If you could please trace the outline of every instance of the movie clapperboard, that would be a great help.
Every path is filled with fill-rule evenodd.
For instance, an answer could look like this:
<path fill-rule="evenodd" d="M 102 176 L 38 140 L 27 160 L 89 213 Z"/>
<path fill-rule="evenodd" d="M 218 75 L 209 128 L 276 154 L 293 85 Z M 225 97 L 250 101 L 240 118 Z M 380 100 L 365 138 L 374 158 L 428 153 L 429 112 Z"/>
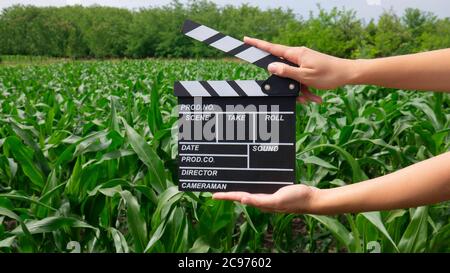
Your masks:
<path fill-rule="evenodd" d="M 284 186 L 293 184 L 295 180 L 295 126 L 296 122 L 295 105 L 301 84 L 293 80 L 272 75 L 266 80 L 239 80 L 177 81 L 174 85 L 174 92 L 178 99 L 179 118 L 178 122 L 179 182 L 179 191 L 244 191 L 254 193 L 272 193 Z M 289 62 L 208 27 L 186 19 L 181 32 L 188 36 L 264 69 L 272 62 L 280 62 L 295 65 Z"/>

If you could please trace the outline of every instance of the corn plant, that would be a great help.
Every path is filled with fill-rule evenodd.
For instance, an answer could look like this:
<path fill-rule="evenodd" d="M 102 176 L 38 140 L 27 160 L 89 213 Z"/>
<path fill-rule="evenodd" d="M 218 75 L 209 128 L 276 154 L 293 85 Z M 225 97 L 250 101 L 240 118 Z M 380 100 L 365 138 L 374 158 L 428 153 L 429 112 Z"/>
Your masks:
<path fill-rule="evenodd" d="M 246 64 L 217 60 L 142 60 L 62 62 L 14 66 L 0 65 L 0 252 L 296 252 L 401 252 L 450 252 L 449 203 L 411 209 L 343 215 L 334 217 L 313 215 L 269 214 L 236 203 L 212 200 L 210 193 L 178 192 L 177 187 L 177 136 L 171 132 L 178 118 L 172 111 L 176 104 L 172 86 L 175 80 L 263 79 L 268 76 L 264 72 Z M 323 188 L 336 187 L 382 175 L 449 150 L 450 101 L 448 95 L 387 89 L 370 86 L 354 86 L 319 92 L 324 98 L 324 104 L 298 105 L 296 154 L 297 182 Z"/>

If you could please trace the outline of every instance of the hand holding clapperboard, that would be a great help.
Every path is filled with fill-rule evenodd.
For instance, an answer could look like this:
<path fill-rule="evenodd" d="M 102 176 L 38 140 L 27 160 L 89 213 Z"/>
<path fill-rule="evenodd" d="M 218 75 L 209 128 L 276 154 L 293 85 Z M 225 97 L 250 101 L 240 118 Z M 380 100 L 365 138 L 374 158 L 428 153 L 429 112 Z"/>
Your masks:
<path fill-rule="evenodd" d="M 255 193 L 272 193 L 284 186 L 294 184 L 295 180 L 295 123 L 296 119 L 295 106 L 300 87 L 299 83 L 293 80 L 272 75 L 266 80 L 192 81 L 175 81 L 174 91 L 179 103 L 179 139 L 178 143 L 179 159 L 179 190 L 184 191 L 243 191 Z M 182 27 L 183 34 L 265 69 L 271 62 L 280 62 L 295 66 L 296 65 L 203 25 L 187 20 Z"/>
<path fill-rule="evenodd" d="M 230 200 L 257 207 L 267 212 L 331 214 L 416 207 L 450 200 L 449 180 L 450 151 L 389 174 L 372 179 L 332 189 L 320 189 L 300 184 L 286 186 L 295 182 L 295 101 L 299 91 L 299 83 L 292 80 L 271 76 L 265 81 L 183 81 L 175 83 L 175 93 L 179 98 L 179 189 L 186 191 L 228 191 L 214 194 L 213 199 Z M 300 68 L 284 60 L 206 27 L 186 20 L 182 30 L 186 35 L 265 69 L 273 62 L 284 63 L 271 65 L 270 70 L 275 74 L 302 80 L 309 86 L 319 88 L 333 88 L 347 84 L 372 84 L 393 88 L 450 92 L 448 77 L 450 70 L 450 49 L 446 49 L 370 60 L 353 60 L 341 59 L 304 48 L 299 48 L 296 53 L 302 55 L 302 66 L 307 67 L 310 77 L 301 77 Z M 251 43 L 275 52 L 272 44 L 254 39 Z M 297 100 L 305 101 L 304 95 L 314 99 L 305 87 Z M 271 193 L 275 194 L 250 194 L 255 193 Z"/>

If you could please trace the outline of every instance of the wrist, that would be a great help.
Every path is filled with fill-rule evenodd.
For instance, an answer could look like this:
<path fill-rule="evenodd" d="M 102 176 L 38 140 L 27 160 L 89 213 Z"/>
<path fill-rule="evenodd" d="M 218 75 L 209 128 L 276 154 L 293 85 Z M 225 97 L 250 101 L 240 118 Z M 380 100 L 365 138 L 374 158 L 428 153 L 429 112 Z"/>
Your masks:
<path fill-rule="evenodd" d="M 311 186 L 310 189 L 309 197 L 307 200 L 307 205 L 306 205 L 304 213 L 311 214 L 325 214 L 326 212 L 324 211 L 325 207 L 324 202 L 324 195 L 326 194 L 326 190 L 325 189 L 321 189 L 314 187 Z"/>
<path fill-rule="evenodd" d="M 346 70 L 345 76 L 346 84 L 356 85 L 359 84 L 364 84 L 365 82 L 365 67 L 367 66 L 367 62 L 368 60 L 361 59 L 358 59 L 354 60 L 346 60 L 346 66 L 345 72 Z"/>
<path fill-rule="evenodd" d="M 346 209 L 345 198 L 342 194 L 339 194 L 340 188 L 323 189 L 315 188 L 312 192 L 308 208 L 306 213 L 321 215 L 330 215 L 345 212 Z"/>

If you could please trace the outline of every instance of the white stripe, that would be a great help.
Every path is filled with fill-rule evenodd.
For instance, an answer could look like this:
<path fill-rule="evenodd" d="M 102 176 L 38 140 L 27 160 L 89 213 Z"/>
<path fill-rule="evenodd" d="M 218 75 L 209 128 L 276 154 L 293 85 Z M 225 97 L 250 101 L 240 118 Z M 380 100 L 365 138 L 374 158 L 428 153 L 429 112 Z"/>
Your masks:
<path fill-rule="evenodd" d="M 260 86 L 256 81 L 250 80 L 237 80 L 236 83 L 248 96 L 268 96 L 264 92 L 263 93 Z"/>
<path fill-rule="evenodd" d="M 249 149 L 250 145 L 247 145 L 247 168 L 250 168 L 250 147 Z"/>
<path fill-rule="evenodd" d="M 275 168 L 247 168 L 245 167 L 241 168 L 235 167 L 237 168 L 231 167 L 195 167 L 181 166 L 178 168 L 183 169 L 201 169 L 220 170 L 241 170 L 260 171 L 293 171 L 293 169 Z"/>
<path fill-rule="evenodd" d="M 247 157 L 247 155 L 237 154 L 191 154 L 193 153 L 188 154 L 180 153 L 179 156 L 209 156 L 226 157 Z"/>
<path fill-rule="evenodd" d="M 211 86 L 218 94 L 220 96 L 239 96 L 237 92 L 225 81 L 207 81 Z"/>
<path fill-rule="evenodd" d="M 253 142 L 256 142 L 256 137 L 257 139 L 256 134 L 256 114 L 254 114 L 252 115 L 252 119 L 253 135 Z"/>
<path fill-rule="evenodd" d="M 291 143 L 276 143 L 252 142 L 218 142 L 220 143 L 212 142 L 195 142 L 183 141 L 179 141 L 179 144 L 210 144 L 229 145 L 246 145 L 248 144 L 253 146 L 254 145 L 285 145 L 292 146 L 295 144 Z"/>
<path fill-rule="evenodd" d="M 216 142 L 219 142 L 219 132 L 220 128 L 218 124 L 219 120 L 217 115 L 216 114 L 215 121 L 215 132 Z"/>
<path fill-rule="evenodd" d="M 253 63 L 271 54 L 267 52 L 254 47 L 251 47 L 243 51 L 236 55 L 235 56 L 239 58 L 248 62 Z"/>
<path fill-rule="evenodd" d="M 290 111 L 244 111 L 228 111 L 224 112 L 220 111 L 179 111 L 179 114 L 231 114 L 229 115 L 238 114 L 294 114 L 294 112 Z"/>
<path fill-rule="evenodd" d="M 224 38 L 218 40 L 210 45 L 216 48 L 225 52 L 231 51 L 233 49 L 243 44 L 243 42 L 229 36 L 225 36 Z"/>
<path fill-rule="evenodd" d="M 207 97 L 211 96 L 209 92 L 197 81 L 180 81 L 180 84 L 194 97 Z"/>
<path fill-rule="evenodd" d="M 196 180 L 184 179 L 180 179 L 181 182 L 196 182 L 215 183 L 237 183 L 242 184 L 240 183 L 247 184 L 295 184 L 292 182 L 287 182 L 269 181 L 236 181 L 218 180 Z"/>
<path fill-rule="evenodd" d="M 195 39 L 199 41 L 203 41 L 217 34 L 219 32 L 215 30 L 203 25 L 200 26 L 184 34 Z"/>

